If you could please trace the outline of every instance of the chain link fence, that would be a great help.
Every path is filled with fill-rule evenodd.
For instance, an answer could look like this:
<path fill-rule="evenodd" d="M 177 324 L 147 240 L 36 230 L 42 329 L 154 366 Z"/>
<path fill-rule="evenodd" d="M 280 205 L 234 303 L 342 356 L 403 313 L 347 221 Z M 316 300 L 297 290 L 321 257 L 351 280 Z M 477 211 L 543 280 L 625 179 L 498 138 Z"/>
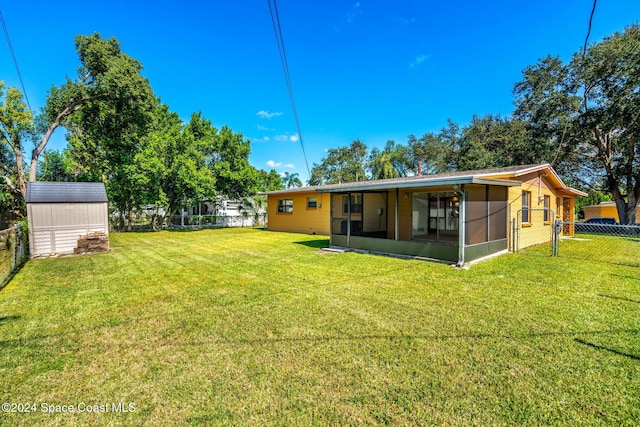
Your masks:
<path fill-rule="evenodd" d="M 248 227 L 262 227 L 266 226 L 267 216 L 266 212 L 255 215 L 236 215 L 232 216 L 208 215 L 176 215 L 167 220 L 163 215 L 149 214 L 139 214 L 126 219 L 125 225 L 121 225 L 121 219 L 116 216 L 110 216 L 110 229 L 113 231 L 121 230 L 126 231 L 159 231 L 165 229 L 188 229 L 211 228 Z"/>
<path fill-rule="evenodd" d="M 511 251 L 528 255 L 548 256 L 552 255 L 552 247 L 554 235 L 555 212 L 549 209 L 537 208 L 517 210 L 516 215 L 512 223 L 511 238 Z"/>
<path fill-rule="evenodd" d="M 563 257 L 635 267 L 640 267 L 640 226 L 634 225 L 605 224 L 557 221 L 555 227 L 555 234 L 552 255 Z M 562 231 L 568 229 L 573 230 L 573 235 L 563 235 Z"/>
<path fill-rule="evenodd" d="M 543 209 L 526 209 L 517 212 L 512 224 L 511 239 L 511 250 L 520 254 L 544 256 L 556 256 L 598 262 L 636 267 L 640 267 L 640 225 L 624 225 L 604 223 L 570 222 L 555 219 L 553 210 Z"/>
<path fill-rule="evenodd" d="M 0 288 L 4 286 L 9 280 L 14 272 L 25 262 L 29 254 L 28 247 L 28 234 L 18 225 L 13 226 L 15 227 L 0 231 Z"/>
<path fill-rule="evenodd" d="M 211 215 L 198 215 L 186 216 L 176 215 L 171 218 L 170 226 L 174 228 L 218 228 L 241 227 L 261 227 L 266 225 L 266 213 L 262 214 L 250 215 L 221 216 Z"/>

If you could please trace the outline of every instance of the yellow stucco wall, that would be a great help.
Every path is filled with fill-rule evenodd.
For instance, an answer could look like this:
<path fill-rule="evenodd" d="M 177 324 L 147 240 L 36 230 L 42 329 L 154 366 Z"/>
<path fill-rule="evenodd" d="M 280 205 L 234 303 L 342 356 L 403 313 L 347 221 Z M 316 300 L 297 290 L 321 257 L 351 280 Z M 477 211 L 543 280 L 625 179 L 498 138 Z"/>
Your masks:
<path fill-rule="evenodd" d="M 312 234 L 329 235 L 330 217 L 330 194 L 326 193 L 319 193 L 315 191 L 307 192 L 294 192 L 286 194 L 274 194 L 268 195 L 268 220 L 267 229 L 273 231 L 283 231 L 299 233 Z M 278 213 L 278 199 L 293 199 L 293 213 Z M 307 198 L 315 197 L 318 203 L 316 208 L 307 208 Z"/>
<path fill-rule="evenodd" d="M 521 249 L 530 246 L 550 242 L 553 224 L 556 219 L 566 218 L 565 213 L 569 216 L 569 221 L 573 221 L 573 213 L 574 199 L 570 197 L 570 206 L 566 213 L 564 209 L 564 196 L 556 191 L 546 177 L 536 172 L 529 175 L 517 178 L 522 181 L 521 187 L 509 187 L 509 201 L 511 225 L 510 234 L 513 234 L 513 226 L 514 220 L 518 228 L 518 241 L 509 243 L 512 250 L 515 243 Z M 523 204 L 522 191 L 528 191 L 531 195 L 530 218 L 528 222 L 522 222 L 522 208 Z M 549 196 L 550 202 L 548 208 L 552 211 L 545 222 L 544 218 L 544 196 Z M 568 228 L 565 233 L 571 235 L 573 230 Z"/>
<path fill-rule="evenodd" d="M 619 221 L 619 217 L 618 213 L 617 208 L 614 202 L 606 202 L 606 204 L 602 204 L 586 206 L 584 207 L 585 221 L 592 218 L 615 218 L 618 223 Z M 636 218 L 640 218 L 640 206 L 636 211 Z"/>

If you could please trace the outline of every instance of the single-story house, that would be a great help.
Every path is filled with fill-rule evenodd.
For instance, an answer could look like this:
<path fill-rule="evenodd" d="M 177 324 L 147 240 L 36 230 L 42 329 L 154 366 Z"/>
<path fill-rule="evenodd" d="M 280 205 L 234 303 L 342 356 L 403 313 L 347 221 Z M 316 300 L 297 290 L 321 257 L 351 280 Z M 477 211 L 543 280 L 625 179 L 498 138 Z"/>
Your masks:
<path fill-rule="evenodd" d="M 79 238 L 95 232 L 104 233 L 108 239 L 109 228 L 108 215 L 108 201 L 104 183 L 62 182 L 28 182 L 27 187 L 26 203 L 27 207 L 30 249 L 31 256 L 45 256 L 53 254 L 72 254 L 78 246 Z"/>
<path fill-rule="evenodd" d="M 619 216 L 615 202 L 611 201 L 607 202 L 602 202 L 596 205 L 589 205 L 583 207 L 584 211 L 584 220 L 586 221 L 593 218 L 615 218 L 616 222 L 620 222 Z M 638 207 L 636 211 L 636 218 L 640 220 L 640 207 Z"/>
<path fill-rule="evenodd" d="M 290 189 L 265 193 L 268 197 L 268 230 L 329 235 L 332 246 L 437 259 L 460 264 L 507 250 L 514 250 L 551 241 L 554 219 L 572 222 L 574 218 L 574 197 L 587 194 L 566 186 L 549 164 L 538 164 L 410 177 L 356 182 Z M 565 225 L 561 232 L 566 235 L 573 235 L 573 226 Z"/>

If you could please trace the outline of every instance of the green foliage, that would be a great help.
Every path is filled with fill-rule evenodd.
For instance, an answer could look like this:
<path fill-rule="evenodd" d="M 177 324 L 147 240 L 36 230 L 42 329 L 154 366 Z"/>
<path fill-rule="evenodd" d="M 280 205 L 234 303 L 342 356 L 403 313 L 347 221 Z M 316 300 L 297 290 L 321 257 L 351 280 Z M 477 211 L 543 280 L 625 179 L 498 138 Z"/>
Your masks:
<path fill-rule="evenodd" d="M 38 167 L 38 180 L 43 181 L 68 182 L 76 181 L 76 174 L 74 174 L 73 165 L 66 151 L 45 151 L 40 160 Z"/>
<path fill-rule="evenodd" d="M 368 166 L 371 179 L 382 179 L 404 177 L 408 175 L 413 166 L 410 155 L 410 149 L 407 147 L 389 140 L 382 151 L 376 148 L 372 148 L 369 158 Z"/>
<path fill-rule="evenodd" d="M 0 195 L 0 201 L 5 207 L 16 208 L 24 204 L 24 198 L 26 194 L 26 180 L 23 157 L 24 141 L 32 138 L 35 131 L 35 127 L 33 115 L 24 102 L 22 93 L 15 87 L 5 88 L 5 82 L 0 80 Z"/>
<path fill-rule="evenodd" d="M 311 185 L 331 184 L 345 182 L 352 182 L 366 180 L 367 176 L 365 170 L 367 162 L 367 148 L 365 144 L 358 140 L 354 140 L 349 147 L 341 147 L 334 149 L 329 149 L 327 155 L 320 164 L 314 164 L 312 168 L 309 183 Z"/>
<path fill-rule="evenodd" d="M 453 141 L 448 140 L 444 129 L 440 134 L 430 133 L 426 133 L 420 139 L 413 135 L 409 135 L 408 147 L 409 147 L 410 157 L 415 169 L 416 174 L 420 175 L 425 174 L 435 174 L 451 171 L 450 161 L 453 156 Z M 449 126 L 455 126 L 450 120 Z"/>
<path fill-rule="evenodd" d="M 453 142 L 455 155 L 450 160 L 451 164 L 455 170 L 472 170 L 541 163 L 547 162 L 544 152 L 540 152 L 531 142 L 526 123 L 520 120 L 503 118 L 499 116 L 488 115 L 483 117 L 473 116 L 470 124 L 461 129 Z"/>
<path fill-rule="evenodd" d="M 176 113 L 170 112 L 169 107 L 158 102 L 153 114 L 153 119 L 147 135 L 141 139 L 142 149 L 136 157 L 137 172 L 136 179 L 142 202 L 166 208 L 167 217 L 174 215 L 180 208 L 196 204 L 206 199 L 214 200 L 218 193 L 237 200 L 255 193 L 259 173 L 247 162 L 250 150 L 249 142 L 238 133 L 234 133 L 230 128 L 224 127 L 219 131 L 200 113 L 194 113 L 188 123 L 183 124 Z"/>
<path fill-rule="evenodd" d="M 257 190 L 263 192 L 275 191 L 284 189 L 281 177 L 278 172 L 274 169 L 272 169 L 268 172 L 262 169 L 258 171 L 258 177 Z"/>
<path fill-rule="evenodd" d="M 618 32 L 591 46 L 584 52 L 576 52 L 571 61 L 565 64 L 558 58 L 549 57 L 524 70 L 524 80 L 515 86 L 517 117 L 530 122 L 534 143 L 542 143 L 548 153 L 557 153 L 551 161 L 559 172 L 572 176 L 575 180 L 592 189 L 607 191 L 616 203 L 621 223 L 633 223 L 640 195 L 640 150 L 637 139 L 640 132 L 639 110 L 640 100 L 640 75 L 638 69 L 640 62 L 640 27 L 636 23 L 626 28 L 624 32 Z"/>
<path fill-rule="evenodd" d="M 229 127 L 223 126 L 220 131 L 214 134 L 214 142 L 213 151 L 207 153 L 208 163 L 213 173 L 216 183 L 216 191 L 220 194 L 224 195 L 229 198 L 238 200 L 255 193 L 258 182 L 258 173 L 256 169 L 250 165 L 248 158 L 250 153 L 250 142 L 244 138 L 242 134 L 233 132 Z"/>
<path fill-rule="evenodd" d="M 302 187 L 302 182 L 299 178 L 299 174 L 297 173 L 293 173 L 285 172 L 283 177 L 281 178 L 282 182 L 282 186 L 283 186 L 287 189 L 293 188 Z"/>

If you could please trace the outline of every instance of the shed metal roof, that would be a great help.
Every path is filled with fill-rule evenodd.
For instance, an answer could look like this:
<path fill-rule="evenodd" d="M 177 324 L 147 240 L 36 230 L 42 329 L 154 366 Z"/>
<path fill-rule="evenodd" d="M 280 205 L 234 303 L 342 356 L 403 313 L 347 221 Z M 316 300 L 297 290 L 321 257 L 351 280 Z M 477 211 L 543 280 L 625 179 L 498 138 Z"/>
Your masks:
<path fill-rule="evenodd" d="M 108 201 L 105 187 L 103 183 L 99 182 L 28 182 L 26 200 L 27 203 L 107 203 Z"/>

